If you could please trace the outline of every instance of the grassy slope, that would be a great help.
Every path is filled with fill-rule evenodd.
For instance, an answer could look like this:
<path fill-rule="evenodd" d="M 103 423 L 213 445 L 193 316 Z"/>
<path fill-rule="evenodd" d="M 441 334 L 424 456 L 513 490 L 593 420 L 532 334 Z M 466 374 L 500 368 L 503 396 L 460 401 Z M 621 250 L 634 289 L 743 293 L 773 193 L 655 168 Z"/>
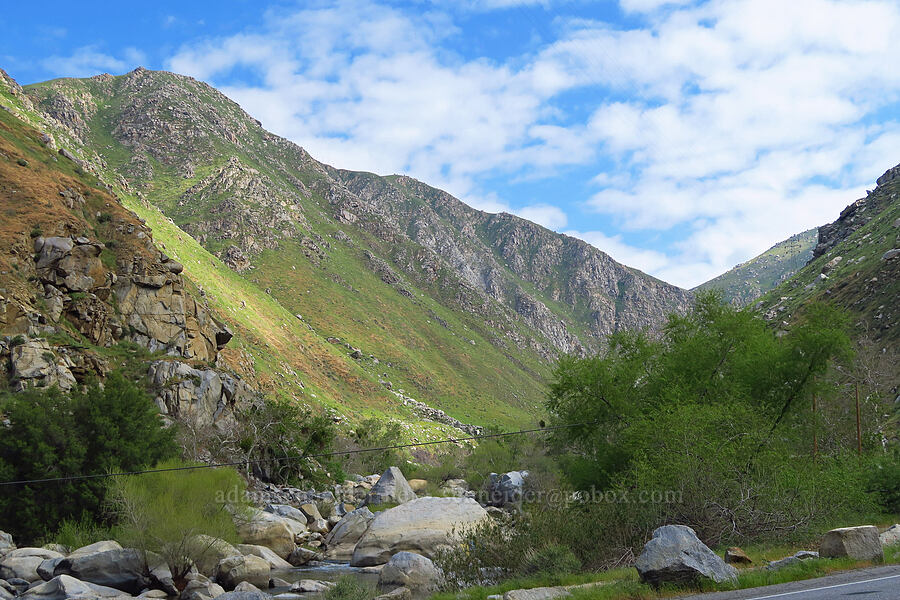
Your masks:
<path fill-rule="evenodd" d="M 274 395 L 312 399 L 354 418 L 371 415 L 411 417 L 408 411 L 377 382 L 382 373 L 398 388 L 466 422 L 514 427 L 534 421 L 543 396 L 542 377 L 547 369 L 533 354 L 513 348 L 499 349 L 488 342 L 488 333 L 475 319 L 447 310 L 426 293 L 408 286 L 416 300 L 402 297 L 365 266 L 362 250 L 334 242 L 321 268 L 305 258 L 297 238 L 282 239 L 279 249 L 265 251 L 256 262 L 258 268 L 243 275 L 234 273 L 177 226 L 193 222 L 205 207 L 177 206 L 179 195 L 236 153 L 235 149 L 217 140 L 218 164 L 199 164 L 192 178 L 183 178 L 172 169 L 154 162 L 155 175 L 144 201 L 123 194 L 126 205 L 147 221 L 166 250 L 186 265 L 185 276 L 206 292 L 211 305 L 238 328 L 234 345 L 252 356 L 263 388 Z M 92 147 L 101 149 L 111 175 L 127 165 L 131 151 L 117 143 L 109 133 L 120 108 L 116 101 L 98 101 L 95 117 L 89 121 Z M 327 236 L 332 225 L 319 208 L 325 202 L 315 191 L 302 207 L 313 231 Z M 345 348 L 326 343 L 325 337 L 334 335 L 364 350 L 367 358 L 359 362 L 349 359 Z M 99 84 L 91 80 L 65 80 L 72 92 L 99 96 Z M 239 158 L 280 184 L 282 175 L 254 159 L 250 151 L 237 154 Z M 316 175 L 297 171 L 298 178 L 310 185 Z M 175 220 L 171 222 L 153 206 L 158 206 Z M 432 317 L 437 316 L 449 326 L 445 327 Z M 376 354 L 379 365 L 367 357 Z M 305 394 L 296 382 L 303 380 Z M 302 322 L 293 315 L 303 314 Z M 336 282 L 347 282 L 353 289 Z"/>
<path fill-rule="evenodd" d="M 899 245 L 900 231 L 894 224 L 900 217 L 900 203 L 895 200 L 870 221 L 828 252 L 812 261 L 791 279 L 765 295 L 761 300 L 762 308 L 781 315 L 778 320 L 786 320 L 791 315 L 801 314 L 805 305 L 813 301 L 824 301 L 846 308 L 851 315 L 857 331 L 895 345 L 900 339 L 900 308 L 897 303 L 900 292 L 900 260 L 884 261 L 881 255 Z M 842 259 L 827 275 L 827 280 L 820 277 L 824 266 L 838 256 Z M 900 180 L 886 185 L 886 193 L 897 193 L 900 189 Z"/>
<path fill-rule="evenodd" d="M 804 266 L 811 257 L 817 240 L 817 229 L 810 229 L 775 245 L 765 252 L 735 267 L 721 275 L 696 287 L 691 291 L 720 290 L 725 300 L 746 305 L 778 285 Z"/>

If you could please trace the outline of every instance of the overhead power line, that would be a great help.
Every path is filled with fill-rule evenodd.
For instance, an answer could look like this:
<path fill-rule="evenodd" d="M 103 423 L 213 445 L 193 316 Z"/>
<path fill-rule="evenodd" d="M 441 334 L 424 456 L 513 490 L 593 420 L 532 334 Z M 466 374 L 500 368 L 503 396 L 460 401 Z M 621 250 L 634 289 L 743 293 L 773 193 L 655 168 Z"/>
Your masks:
<path fill-rule="evenodd" d="M 332 457 L 415 447 L 429 446 L 450 443 L 455 443 L 551 431 L 595 424 L 598 422 L 585 422 L 500 433 L 476 435 L 464 437 L 393 445 L 370 448 L 347 450 L 297 456 L 289 456 L 196 465 L 139 470 L 123 472 L 87 474 L 28 480 L 17 480 L 0 482 L 0 487 L 4 486 L 23 485 L 89 480 L 123 476 L 227 467 L 245 466 L 256 464 L 275 462 L 285 462 Z"/>

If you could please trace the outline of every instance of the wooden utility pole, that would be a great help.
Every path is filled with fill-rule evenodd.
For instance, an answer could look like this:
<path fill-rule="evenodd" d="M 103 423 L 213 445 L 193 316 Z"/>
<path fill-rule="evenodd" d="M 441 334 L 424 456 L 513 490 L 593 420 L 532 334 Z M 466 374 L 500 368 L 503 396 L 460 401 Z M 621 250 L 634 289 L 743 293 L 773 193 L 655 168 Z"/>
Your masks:
<path fill-rule="evenodd" d="M 816 395 L 813 395 L 812 401 L 813 421 L 813 443 L 814 441 L 813 455 L 814 461 L 817 457 L 818 450 L 817 433 L 817 417 L 816 412 L 817 408 L 816 404 L 817 402 Z"/>
<path fill-rule="evenodd" d="M 859 385 L 856 381 L 855 391 L 856 405 L 856 419 L 857 431 L 858 453 L 861 457 L 862 444 L 861 446 L 861 427 L 860 414 L 859 391 Z"/>

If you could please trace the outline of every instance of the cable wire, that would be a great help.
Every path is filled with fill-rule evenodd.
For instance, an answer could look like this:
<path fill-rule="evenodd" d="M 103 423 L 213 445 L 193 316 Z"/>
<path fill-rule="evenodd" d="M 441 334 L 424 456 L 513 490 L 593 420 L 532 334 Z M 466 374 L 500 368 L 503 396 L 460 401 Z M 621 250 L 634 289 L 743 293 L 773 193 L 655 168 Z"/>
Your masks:
<path fill-rule="evenodd" d="M 584 422 L 531 429 L 429 441 L 360 449 L 294 456 L 275 457 L 271 458 L 185 466 L 109 473 L 103 473 L 67 476 L 28 480 L 17 480 L 0 482 L 0 487 L 7 486 L 90 480 L 114 477 L 178 471 L 240 466 L 247 466 L 254 464 L 324 458 L 346 455 L 434 445 L 504 437 L 565 429 L 581 426 L 596 424 L 598 422 Z"/>

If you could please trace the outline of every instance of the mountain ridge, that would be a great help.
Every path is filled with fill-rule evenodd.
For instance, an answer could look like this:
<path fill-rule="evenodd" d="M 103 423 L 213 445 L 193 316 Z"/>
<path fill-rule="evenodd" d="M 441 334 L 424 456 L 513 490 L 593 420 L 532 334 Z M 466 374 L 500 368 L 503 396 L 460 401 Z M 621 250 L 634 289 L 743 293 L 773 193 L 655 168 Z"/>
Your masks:
<path fill-rule="evenodd" d="M 252 358 L 261 388 L 268 393 L 320 402 L 353 415 L 368 406 L 378 414 L 396 414 L 394 391 L 418 398 L 465 422 L 510 424 L 531 421 L 538 412 L 550 363 L 559 352 L 585 353 L 598 349 L 607 335 L 622 328 L 659 326 L 669 311 L 686 309 L 691 294 L 620 264 L 582 241 L 557 234 L 514 216 L 482 213 L 441 191 L 402 175 L 384 177 L 338 169 L 315 161 L 304 149 L 268 132 L 237 105 L 206 84 L 184 76 L 138 69 L 126 75 L 57 80 L 25 87 L 21 100 L 31 106 L 58 143 L 122 194 L 123 202 L 147 220 L 166 250 L 184 259 L 186 276 L 223 316 L 237 321 L 235 351 Z M 276 348 L 267 341 L 273 330 L 301 327 L 313 336 L 304 346 L 313 354 L 339 355 L 314 368 L 290 351 L 292 332 Z M 337 396 L 321 387 L 327 380 L 344 378 L 361 368 L 359 383 Z M 293 322 L 279 324 L 251 313 L 270 303 L 292 316 Z M 259 301 L 239 300 L 232 287 L 260 296 Z M 304 386 L 292 382 L 291 371 L 304 380 Z M 219 261 L 227 263 L 231 274 L 220 272 Z M 180 230 L 199 241 L 197 248 Z"/>

